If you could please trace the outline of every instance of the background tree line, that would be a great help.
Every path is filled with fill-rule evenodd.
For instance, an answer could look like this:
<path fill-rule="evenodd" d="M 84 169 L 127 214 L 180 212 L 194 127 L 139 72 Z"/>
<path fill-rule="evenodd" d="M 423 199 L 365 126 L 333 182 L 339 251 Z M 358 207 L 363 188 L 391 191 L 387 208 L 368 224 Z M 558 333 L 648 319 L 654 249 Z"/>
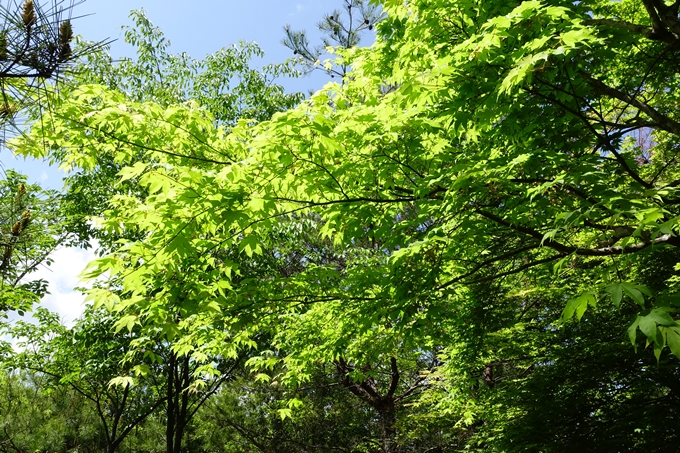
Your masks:
<path fill-rule="evenodd" d="M 680 350 L 677 286 L 678 240 L 677 95 L 679 2 L 639 1 L 534 2 L 386 1 L 381 5 L 348 0 L 318 23 L 335 57 L 321 62 L 325 47 L 312 47 L 304 33 L 284 28 L 284 42 L 296 57 L 284 63 L 253 70 L 249 60 L 262 52 L 255 44 L 239 43 L 200 60 L 167 53 L 168 42 L 142 12 L 134 12 L 125 37 L 138 54 L 116 65 L 104 50 L 82 42 L 58 62 L 74 59 L 74 69 L 39 93 L 52 108 L 27 108 L 31 132 L 12 141 L 15 152 L 44 157 L 72 168 L 61 194 L 45 194 L 9 171 L 3 198 L 4 283 L 9 289 L 4 311 L 29 309 L 44 293 L 44 283 L 24 283 L 33 263 L 47 260 L 56 243 L 99 244 L 98 256 L 83 276 L 93 281 L 91 306 L 72 328 L 63 327 L 55 315 L 35 307 L 37 324 L 22 322 L 4 328 L 19 341 L 20 351 L 4 347 L 0 447 L 5 451 L 350 451 L 354 452 L 519 451 L 671 451 L 677 443 L 678 361 Z M 339 79 L 308 97 L 287 93 L 274 79 L 318 68 Z M 376 32 L 376 43 L 370 48 L 357 47 L 362 32 Z M 65 32 L 52 38 L 65 50 Z M 34 99 L 31 89 L 14 97 Z"/>

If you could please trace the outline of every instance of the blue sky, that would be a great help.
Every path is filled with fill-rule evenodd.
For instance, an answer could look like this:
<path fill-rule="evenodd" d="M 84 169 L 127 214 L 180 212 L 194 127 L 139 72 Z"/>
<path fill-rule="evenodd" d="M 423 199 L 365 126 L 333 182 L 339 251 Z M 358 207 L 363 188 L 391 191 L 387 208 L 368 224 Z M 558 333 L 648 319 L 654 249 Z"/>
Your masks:
<path fill-rule="evenodd" d="M 316 24 L 324 15 L 341 6 L 341 0 L 242 0 L 204 0 L 200 2 L 190 2 L 175 0 L 86 0 L 74 7 L 72 12 L 74 33 L 90 41 L 117 40 L 112 43 L 110 52 L 113 57 L 131 56 L 132 48 L 123 41 L 121 25 L 131 25 L 129 14 L 131 10 L 144 8 L 150 20 L 161 29 L 170 41 L 172 53 L 186 52 L 195 58 L 201 58 L 239 40 L 256 41 L 265 52 L 265 58 L 252 62 L 255 66 L 284 61 L 292 56 L 292 52 L 281 44 L 284 26 L 289 23 L 293 29 L 306 29 L 313 43 L 317 36 Z M 59 172 L 41 162 L 12 158 L 7 150 L 1 150 L 0 161 L 5 166 L 27 174 L 32 182 L 37 182 L 46 187 L 57 189 L 61 188 L 61 176 Z M 283 79 L 278 81 L 290 91 L 307 91 L 321 88 L 328 80 L 326 75 L 319 71 L 299 79 Z M 41 0 L 44 5 L 51 0 Z"/>
<path fill-rule="evenodd" d="M 74 21 L 74 31 L 90 40 L 119 39 L 112 47 L 112 55 L 124 54 L 127 49 L 122 40 L 120 25 L 129 23 L 128 15 L 131 10 L 144 8 L 152 22 L 161 28 L 172 43 L 172 52 L 187 52 L 195 58 L 201 58 L 239 40 L 255 41 L 265 50 L 265 58 L 261 64 L 284 61 L 292 55 L 291 51 L 280 44 L 284 25 L 289 24 L 295 29 L 306 29 L 311 33 L 315 31 L 315 25 L 325 13 L 339 7 L 342 0 L 255 0 L 249 1 L 219 0 L 204 0 L 200 2 L 190 2 L 174 0 L 116 0 L 87 0 L 74 8 L 74 15 L 94 13 L 90 16 L 80 18 Z M 301 90 L 318 87 L 323 83 L 320 76 L 313 85 L 308 78 L 303 84 L 292 85 L 291 88 Z"/>

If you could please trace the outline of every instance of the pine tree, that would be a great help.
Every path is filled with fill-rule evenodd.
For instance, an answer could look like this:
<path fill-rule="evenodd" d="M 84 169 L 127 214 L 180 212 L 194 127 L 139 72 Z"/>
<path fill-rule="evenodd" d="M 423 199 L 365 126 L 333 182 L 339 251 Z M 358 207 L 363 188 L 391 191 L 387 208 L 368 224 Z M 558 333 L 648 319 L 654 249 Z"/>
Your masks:
<path fill-rule="evenodd" d="M 322 33 L 321 44 L 313 47 L 310 44 L 307 32 L 304 30 L 294 31 L 289 24 L 284 27 L 285 36 L 281 43 L 292 50 L 302 67 L 308 72 L 319 69 L 325 71 L 332 77 L 338 76 L 344 78 L 349 70 L 348 66 L 343 64 L 326 67 L 321 64 L 321 57 L 327 53 L 327 47 L 339 47 L 347 49 L 359 46 L 363 37 L 368 33 L 373 32 L 374 24 L 386 17 L 381 6 L 372 4 L 364 0 L 343 0 L 342 8 L 334 10 L 331 14 L 326 14 L 317 25 L 318 30 Z"/>

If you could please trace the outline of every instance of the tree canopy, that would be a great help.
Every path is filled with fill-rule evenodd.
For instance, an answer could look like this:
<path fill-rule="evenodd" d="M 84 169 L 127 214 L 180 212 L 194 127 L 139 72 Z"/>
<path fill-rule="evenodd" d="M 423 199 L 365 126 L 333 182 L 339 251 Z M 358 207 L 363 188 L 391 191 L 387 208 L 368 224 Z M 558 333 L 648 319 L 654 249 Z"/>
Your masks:
<path fill-rule="evenodd" d="M 84 277 L 101 281 L 88 297 L 117 315 L 115 328 L 169 344 L 174 354 L 196 363 L 195 376 L 210 372 L 215 357 L 245 357 L 256 378 L 296 390 L 319 378 L 319 367 L 332 367 L 339 383 L 377 414 L 381 452 L 418 451 L 415 423 L 447 434 L 432 448 L 479 451 L 669 450 L 678 434 L 658 417 L 675 416 L 680 333 L 677 284 L 679 199 L 677 87 L 680 2 L 643 1 L 388 1 L 383 2 L 386 18 L 374 24 L 378 36 L 372 48 L 335 48 L 339 65 L 353 68 L 340 83 L 330 83 L 295 107 L 280 104 L 264 116 L 244 108 L 230 121 L 192 90 L 201 73 L 178 96 L 131 95 L 135 71 L 104 85 L 83 83 L 56 101 L 52 120 L 33 124 L 30 135 L 12 142 L 18 153 L 52 158 L 67 167 L 93 173 L 106 159 L 116 165 L 118 188 L 91 219 L 99 232 L 117 239 L 105 255 L 92 262 Z M 285 420 L 301 402 L 292 392 L 286 407 L 277 411 Z"/>

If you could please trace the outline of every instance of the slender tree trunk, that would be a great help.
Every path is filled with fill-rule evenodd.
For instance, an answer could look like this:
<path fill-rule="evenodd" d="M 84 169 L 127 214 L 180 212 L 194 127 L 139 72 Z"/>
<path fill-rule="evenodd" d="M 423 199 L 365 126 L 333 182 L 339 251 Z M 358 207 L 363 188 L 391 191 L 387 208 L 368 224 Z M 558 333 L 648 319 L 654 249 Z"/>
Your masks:
<path fill-rule="evenodd" d="M 176 424 L 175 429 L 174 451 L 171 453 L 181 453 L 182 442 L 185 429 L 188 422 L 187 417 L 189 401 L 189 396 L 187 390 L 190 381 L 189 366 L 189 357 L 185 356 L 181 364 L 181 371 L 178 365 L 178 379 L 179 385 L 176 385 L 175 395 L 176 405 L 176 411 L 177 415 L 175 419 Z"/>
<path fill-rule="evenodd" d="M 175 386 L 176 358 L 175 354 L 171 351 L 169 360 L 167 376 L 168 380 L 167 387 L 167 408 L 166 413 L 167 417 L 166 428 L 166 449 L 167 453 L 174 453 L 174 439 L 175 417 L 175 410 L 176 404 L 175 393 Z"/>
<path fill-rule="evenodd" d="M 107 443 L 107 453 L 114 453 L 120 444 L 123 437 L 118 437 L 118 430 L 119 426 L 127 401 L 130 391 L 130 384 L 127 384 L 124 390 L 122 401 L 120 405 L 114 404 L 115 412 L 114 418 L 112 424 L 111 430 L 111 434 Z"/>
<path fill-rule="evenodd" d="M 121 436 L 108 445 L 107 446 L 107 453 L 113 453 L 117 450 L 121 443 L 124 438 L 125 437 Z"/>

